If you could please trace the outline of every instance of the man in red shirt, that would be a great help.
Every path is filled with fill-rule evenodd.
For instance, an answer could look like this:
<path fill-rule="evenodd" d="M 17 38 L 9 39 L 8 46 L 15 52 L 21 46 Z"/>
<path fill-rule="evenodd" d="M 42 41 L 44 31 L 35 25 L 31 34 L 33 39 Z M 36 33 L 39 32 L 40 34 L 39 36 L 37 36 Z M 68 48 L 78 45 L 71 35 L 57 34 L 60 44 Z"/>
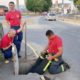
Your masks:
<path fill-rule="evenodd" d="M 52 61 L 52 62 L 49 68 L 49 72 L 52 74 L 56 74 L 62 72 L 61 69 L 61 65 L 60 65 L 63 61 L 62 60 L 63 46 L 62 40 L 57 34 L 56 36 L 52 30 L 48 30 L 46 33 L 46 35 L 49 41 L 48 45 L 44 50 L 44 52 L 48 51 L 46 52 L 50 55 L 46 58 L 50 61 Z M 64 66 L 63 67 L 64 69 Z"/>
<path fill-rule="evenodd" d="M 10 9 L 8 13 L 6 15 L 6 19 L 8 23 L 10 26 L 10 28 L 16 30 L 17 34 L 14 39 L 14 43 L 16 46 L 19 59 L 21 57 L 20 54 L 21 43 L 23 38 L 23 34 L 22 31 L 19 30 L 21 26 L 21 16 L 22 18 L 20 11 L 19 11 L 15 9 L 15 3 L 13 2 L 9 2 L 9 9 Z"/>
<path fill-rule="evenodd" d="M 62 56 L 63 50 L 63 46 L 62 39 L 58 36 L 53 33 L 53 31 L 49 30 L 46 32 L 46 36 L 47 36 L 49 41 L 48 46 L 43 50 L 46 51 L 50 54 L 52 55 L 54 52 L 54 56 L 50 56 L 49 55 L 48 60 L 52 60 L 59 57 L 60 56 Z"/>
<path fill-rule="evenodd" d="M 43 50 L 42 54 L 43 56 L 39 58 L 38 59 L 31 69 L 30 70 L 29 72 L 37 73 L 42 74 L 47 70 L 45 68 L 47 67 L 49 72 L 52 74 L 57 74 L 62 72 L 66 70 L 67 69 L 69 69 L 69 66 L 62 60 L 63 46 L 62 40 L 59 36 L 55 35 L 53 31 L 52 30 L 48 30 L 46 33 L 46 35 L 48 39 L 49 42 L 47 47 Z"/>
<path fill-rule="evenodd" d="M 11 29 L 8 33 L 9 34 L 7 34 L 1 39 L 0 44 L 0 50 L 1 48 L 3 55 L 4 53 L 5 63 L 9 63 L 9 60 L 7 59 L 12 58 L 12 45 L 14 38 L 16 34 L 16 31 Z"/>

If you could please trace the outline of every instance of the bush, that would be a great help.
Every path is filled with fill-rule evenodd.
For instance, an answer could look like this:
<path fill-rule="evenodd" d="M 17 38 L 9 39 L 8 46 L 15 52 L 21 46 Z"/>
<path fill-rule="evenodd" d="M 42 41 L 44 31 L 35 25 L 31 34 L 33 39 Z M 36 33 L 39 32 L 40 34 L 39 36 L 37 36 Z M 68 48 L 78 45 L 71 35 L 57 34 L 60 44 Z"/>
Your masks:
<path fill-rule="evenodd" d="M 3 28 L 1 22 L 0 25 L 0 40 L 3 36 Z M 0 62 L 3 58 L 2 53 L 0 49 Z"/>
<path fill-rule="evenodd" d="M 74 0 L 74 4 L 76 5 L 79 10 L 80 10 L 80 0 Z"/>
<path fill-rule="evenodd" d="M 42 12 L 50 10 L 49 9 L 52 5 L 52 1 L 50 0 L 25 0 L 26 4 L 26 8 L 30 11 L 37 12 Z"/>

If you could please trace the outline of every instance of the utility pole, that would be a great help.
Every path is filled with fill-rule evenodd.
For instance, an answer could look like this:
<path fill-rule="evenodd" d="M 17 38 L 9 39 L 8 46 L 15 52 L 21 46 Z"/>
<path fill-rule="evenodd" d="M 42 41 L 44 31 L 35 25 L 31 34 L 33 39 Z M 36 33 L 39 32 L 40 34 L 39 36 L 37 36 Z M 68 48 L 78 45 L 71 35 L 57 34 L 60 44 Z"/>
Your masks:
<path fill-rule="evenodd" d="M 62 0 L 62 14 L 64 14 L 64 0 Z"/>
<path fill-rule="evenodd" d="M 27 24 L 26 22 L 25 24 L 25 60 L 27 60 L 27 35 L 26 37 L 27 31 L 27 26 L 26 28 Z M 26 8 L 26 1 L 28 0 L 24 0 L 24 4 Z"/>
<path fill-rule="evenodd" d="M 16 0 L 17 9 L 19 10 L 19 0 Z"/>

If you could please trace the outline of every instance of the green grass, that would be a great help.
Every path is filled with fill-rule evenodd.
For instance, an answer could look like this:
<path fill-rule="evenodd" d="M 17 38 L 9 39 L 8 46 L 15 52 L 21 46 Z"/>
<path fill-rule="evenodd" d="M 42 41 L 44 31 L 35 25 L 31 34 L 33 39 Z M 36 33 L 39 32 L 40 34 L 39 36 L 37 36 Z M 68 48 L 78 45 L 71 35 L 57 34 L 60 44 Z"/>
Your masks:
<path fill-rule="evenodd" d="M 3 28 L 1 22 L 0 24 L 0 40 L 2 38 L 3 34 Z M 1 50 L 0 53 L 0 61 L 3 60 L 3 56 Z"/>
<path fill-rule="evenodd" d="M 1 22 L 0 24 L 0 38 L 2 38 L 3 34 L 3 28 Z"/>
<path fill-rule="evenodd" d="M 3 60 L 3 56 L 1 50 L 0 52 L 0 61 L 2 61 Z"/>

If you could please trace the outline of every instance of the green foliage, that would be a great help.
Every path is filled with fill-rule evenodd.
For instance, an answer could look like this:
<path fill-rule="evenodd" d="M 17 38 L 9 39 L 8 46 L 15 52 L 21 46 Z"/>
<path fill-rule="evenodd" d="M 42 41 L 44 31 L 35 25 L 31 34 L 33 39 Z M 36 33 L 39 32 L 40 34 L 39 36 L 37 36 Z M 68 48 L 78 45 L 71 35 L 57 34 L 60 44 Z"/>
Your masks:
<path fill-rule="evenodd" d="M 3 60 L 3 56 L 1 50 L 0 52 L 0 61 L 2 61 Z"/>
<path fill-rule="evenodd" d="M 2 38 L 4 31 L 3 33 L 3 28 L 1 22 L 0 25 L 0 39 Z"/>
<path fill-rule="evenodd" d="M 80 10 L 80 0 L 74 0 L 74 4 L 76 5 L 79 10 Z"/>
<path fill-rule="evenodd" d="M 3 28 L 1 22 L 0 24 L 0 40 L 2 38 L 3 34 Z M 2 53 L 0 49 L 0 62 L 3 58 Z"/>
<path fill-rule="evenodd" d="M 42 12 L 50 10 L 49 9 L 52 5 L 52 4 L 51 0 L 26 0 L 25 3 L 26 1 L 26 6 L 29 11 L 38 12 Z"/>
<path fill-rule="evenodd" d="M 49 9 L 52 5 L 52 1 L 50 0 L 45 0 L 45 4 L 43 8 L 43 11 L 48 11 Z"/>

